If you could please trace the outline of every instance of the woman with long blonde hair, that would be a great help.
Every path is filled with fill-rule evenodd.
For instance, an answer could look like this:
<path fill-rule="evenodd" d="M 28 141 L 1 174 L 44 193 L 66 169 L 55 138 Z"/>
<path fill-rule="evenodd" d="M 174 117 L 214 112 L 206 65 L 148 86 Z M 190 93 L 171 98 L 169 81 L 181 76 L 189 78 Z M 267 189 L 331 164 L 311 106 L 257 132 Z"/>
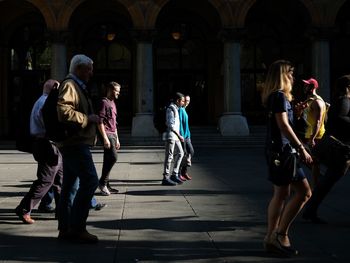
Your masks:
<path fill-rule="evenodd" d="M 289 61 L 279 60 L 273 63 L 270 67 L 267 75 L 265 85 L 262 94 L 262 98 L 263 104 L 267 107 L 270 116 L 269 120 L 266 147 L 267 151 L 273 151 L 281 154 L 287 147 L 293 152 L 297 152 L 301 160 L 307 163 L 312 163 L 312 158 L 305 149 L 302 143 L 293 131 L 293 112 L 291 104 L 292 99 L 293 73 L 294 69 L 292 65 Z M 268 221 L 267 232 L 264 241 L 264 246 L 266 251 L 278 253 L 287 256 L 297 255 L 298 251 L 291 246 L 289 236 L 289 232 L 291 224 L 304 205 L 311 196 L 311 190 L 303 171 L 298 164 L 292 181 L 282 180 L 285 175 L 272 173 L 270 161 L 269 164 L 269 179 L 273 184 L 273 196 L 268 207 Z"/>

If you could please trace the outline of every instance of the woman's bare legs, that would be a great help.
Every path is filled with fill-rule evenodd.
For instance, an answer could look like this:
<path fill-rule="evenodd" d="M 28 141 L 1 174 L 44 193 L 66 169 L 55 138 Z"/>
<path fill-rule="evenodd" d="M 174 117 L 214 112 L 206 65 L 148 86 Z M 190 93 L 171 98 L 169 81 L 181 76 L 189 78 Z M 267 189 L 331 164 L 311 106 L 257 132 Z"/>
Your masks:
<path fill-rule="evenodd" d="M 282 235 L 278 235 L 278 239 L 283 246 L 290 246 L 290 242 L 288 236 L 289 229 L 291 224 L 294 220 L 305 204 L 311 196 L 311 190 L 307 179 L 297 182 L 291 184 L 292 190 L 293 190 L 293 194 L 288 202 L 285 207 L 281 215 L 278 227 L 277 226 L 276 232 Z"/>
<path fill-rule="evenodd" d="M 273 196 L 269 204 L 268 209 L 268 219 L 267 233 L 264 240 L 266 242 L 271 242 L 274 237 L 273 236 L 277 229 L 278 228 L 282 212 L 283 211 L 286 199 L 289 196 L 290 190 L 289 184 L 288 186 L 279 186 L 273 185 L 274 191 Z"/>
<path fill-rule="evenodd" d="M 282 245 L 286 246 L 290 246 L 290 242 L 288 236 L 288 232 L 291 224 L 297 215 L 311 196 L 311 190 L 307 180 L 305 179 L 301 181 L 290 184 L 292 185 L 282 186 L 278 186 L 274 185 L 274 193 L 268 207 L 268 222 L 267 233 L 264 240 L 266 242 L 272 242 L 275 237 L 274 234 L 275 232 L 283 234 L 278 237 Z M 286 200 L 290 195 L 290 187 L 293 191 L 293 194 L 286 204 Z"/>

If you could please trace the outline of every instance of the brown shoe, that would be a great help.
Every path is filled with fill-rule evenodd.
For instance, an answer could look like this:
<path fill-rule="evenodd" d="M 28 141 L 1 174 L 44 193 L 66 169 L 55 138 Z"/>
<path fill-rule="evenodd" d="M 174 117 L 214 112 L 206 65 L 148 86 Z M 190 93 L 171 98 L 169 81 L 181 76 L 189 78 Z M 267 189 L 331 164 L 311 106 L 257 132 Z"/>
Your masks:
<path fill-rule="evenodd" d="M 98 241 L 98 237 L 89 233 L 89 232 L 85 230 L 81 232 L 72 232 L 72 238 L 76 241 L 80 243 L 89 244 L 97 243 Z"/>
<path fill-rule="evenodd" d="M 60 230 L 58 235 L 58 239 L 61 240 L 72 240 L 73 238 L 73 237 L 70 231 L 64 231 Z"/>
<path fill-rule="evenodd" d="M 35 223 L 35 220 L 32 219 L 29 213 L 25 214 L 23 214 L 23 213 L 19 207 L 18 206 L 15 210 L 15 212 L 18 217 L 23 223 L 27 224 L 31 224 Z"/>

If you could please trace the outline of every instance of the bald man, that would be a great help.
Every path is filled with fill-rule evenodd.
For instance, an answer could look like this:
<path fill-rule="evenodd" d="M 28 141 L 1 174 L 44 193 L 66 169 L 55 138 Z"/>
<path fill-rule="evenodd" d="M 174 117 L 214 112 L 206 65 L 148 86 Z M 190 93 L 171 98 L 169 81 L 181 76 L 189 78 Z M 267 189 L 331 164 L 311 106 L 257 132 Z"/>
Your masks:
<path fill-rule="evenodd" d="M 55 199 L 57 200 L 61 190 L 63 172 L 62 161 L 62 157 L 58 149 L 55 144 L 49 141 L 46 137 L 46 132 L 42 114 L 42 108 L 49 94 L 54 88 L 58 88 L 59 82 L 50 78 L 44 84 L 43 89 L 43 93 L 39 99 L 35 103 L 31 112 L 30 121 L 30 133 L 33 138 L 33 153 L 34 159 L 38 162 L 37 173 L 37 180 L 35 180 L 31 186 L 29 192 L 24 197 L 16 208 L 15 211 L 21 221 L 26 224 L 32 224 L 35 222 L 31 217 L 31 211 L 36 206 L 53 185 L 56 193 Z"/>

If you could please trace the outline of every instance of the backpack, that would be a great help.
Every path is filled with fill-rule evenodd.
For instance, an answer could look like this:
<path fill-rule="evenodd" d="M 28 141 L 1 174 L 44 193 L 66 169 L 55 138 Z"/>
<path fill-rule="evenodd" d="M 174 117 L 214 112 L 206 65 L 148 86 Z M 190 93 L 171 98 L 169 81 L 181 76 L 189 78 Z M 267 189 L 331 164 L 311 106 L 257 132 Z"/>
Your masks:
<path fill-rule="evenodd" d="M 80 129 L 76 125 L 72 125 L 58 121 L 57 105 L 59 92 L 59 86 L 52 89 L 47 98 L 43 106 L 42 111 L 43 119 L 46 131 L 46 137 L 50 140 L 54 142 L 60 142 L 64 140 L 71 135 L 76 133 Z M 72 78 L 67 78 L 62 81 L 62 84 L 66 80 Z"/>
<path fill-rule="evenodd" d="M 311 125 L 307 120 L 307 115 L 303 112 L 300 117 L 300 118 L 295 120 L 294 123 L 294 129 L 296 133 L 299 138 L 305 138 L 306 132 L 309 126 L 311 126 Z M 326 110 L 325 108 L 325 112 L 324 125 L 326 125 L 328 118 L 328 114 L 330 106 L 331 105 L 327 102 L 323 100 L 325 104 Z M 311 98 L 307 100 L 312 102 L 318 98 Z M 309 104 L 308 107 L 310 106 Z"/>
<path fill-rule="evenodd" d="M 168 104 L 157 109 L 154 115 L 154 125 L 155 127 L 161 135 L 167 131 L 166 118 L 166 114 L 168 107 L 169 109 L 170 104 Z M 171 106 L 170 108 L 174 111 L 174 110 Z"/>

